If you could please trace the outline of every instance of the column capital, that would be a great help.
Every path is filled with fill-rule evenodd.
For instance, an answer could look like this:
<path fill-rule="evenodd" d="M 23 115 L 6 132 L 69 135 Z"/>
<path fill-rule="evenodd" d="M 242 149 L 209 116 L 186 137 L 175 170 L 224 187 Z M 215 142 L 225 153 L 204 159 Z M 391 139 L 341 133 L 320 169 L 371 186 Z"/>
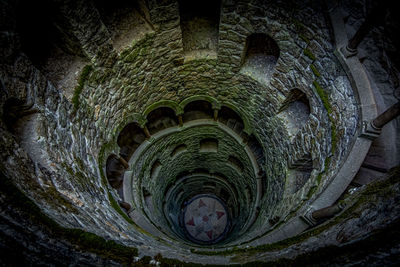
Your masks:
<path fill-rule="evenodd" d="M 376 127 L 372 122 L 363 121 L 362 126 L 362 133 L 361 131 L 360 137 L 366 138 L 372 140 L 374 140 L 379 137 L 379 136 L 381 132 L 381 128 Z"/>

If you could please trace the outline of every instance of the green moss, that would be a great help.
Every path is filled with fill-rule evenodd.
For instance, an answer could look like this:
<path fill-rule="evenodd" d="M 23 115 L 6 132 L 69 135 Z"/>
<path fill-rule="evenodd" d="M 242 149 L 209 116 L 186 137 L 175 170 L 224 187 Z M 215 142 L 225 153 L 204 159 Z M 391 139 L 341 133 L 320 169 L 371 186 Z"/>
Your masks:
<path fill-rule="evenodd" d="M 312 63 L 310 66 L 310 67 L 312 71 L 316 77 L 320 77 L 321 75 L 317 69 Z"/>
<path fill-rule="evenodd" d="M 121 53 L 120 57 L 124 62 L 129 63 L 135 62 L 139 57 L 146 57 L 150 52 L 150 50 L 154 42 L 154 33 L 147 33 L 144 38 L 141 39 L 133 43 L 131 48 L 129 48 L 125 50 Z"/>
<path fill-rule="evenodd" d="M 132 260 L 133 257 L 138 255 L 137 249 L 119 244 L 112 240 L 106 240 L 102 237 L 96 235 L 92 233 L 86 232 L 80 229 L 72 229 L 62 227 L 42 212 L 40 208 L 30 199 L 23 193 L 1 172 L 0 175 L 0 192 L 5 196 L 8 203 L 23 213 L 25 218 L 35 224 L 40 226 L 56 239 L 61 239 L 66 241 L 77 247 L 78 249 L 96 254 L 103 258 L 117 261 L 124 264 L 129 264 Z"/>
<path fill-rule="evenodd" d="M 312 186 L 308 192 L 307 194 L 307 198 L 310 199 L 315 192 L 317 188 L 317 186 Z M 321 180 L 323 173 L 322 171 L 321 173 L 319 173 L 316 179 L 317 179 L 318 183 L 318 185 Z"/>
<path fill-rule="evenodd" d="M 331 114 L 332 110 L 331 111 L 331 106 L 329 102 L 328 97 L 324 90 L 323 89 L 315 79 L 313 82 L 314 88 L 315 86 L 316 91 L 320 98 L 324 106 L 328 113 L 329 114 Z"/>
<path fill-rule="evenodd" d="M 330 122 L 331 128 L 331 148 L 333 154 L 336 149 L 337 143 L 336 123 L 332 116 L 333 111 L 331 106 L 327 95 L 325 92 L 316 80 L 314 80 L 313 83 L 317 93 L 319 96 L 324 106 L 327 111 Z"/>
<path fill-rule="evenodd" d="M 306 36 L 301 33 L 299 33 L 299 37 L 308 44 L 310 43 L 310 41 Z"/>
<path fill-rule="evenodd" d="M 336 123 L 334 121 L 330 115 L 331 127 L 331 144 L 332 154 L 336 149 L 338 140 L 337 139 Z"/>
<path fill-rule="evenodd" d="M 75 155 L 74 154 L 75 163 L 77 163 L 80 169 L 83 170 L 85 169 L 85 165 L 81 158 Z"/>
<path fill-rule="evenodd" d="M 314 54 L 307 48 L 303 50 L 304 55 L 305 55 L 309 58 L 314 61 L 315 59 L 316 61 L 316 58 Z"/>
<path fill-rule="evenodd" d="M 82 70 L 80 76 L 78 80 L 78 85 L 75 87 L 72 99 L 73 108 L 75 113 L 77 109 L 78 109 L 80 105 L 79 98 L 81 94 L 86 80 L 88 79 L 89 75 L 93 69 L 92 65 L 86 65 Z"/>
<path fill-rule="evenodd" d="M 160 266 L 165 267 L 175 267 L 186 266 L 191 267 L 210 266 L 216 266 L 214 265 L 205 264 L 200 264 L 189 262 L 183 262 L 179 260 L 175 259 L 161 257 L 163 256 L 160 253 L 154 256 L 154 260 L 155 260 L 161 263 Z"/>
<path fill-rule="evenodd" d="M 74 177 L 74 180 L 78 182 L 81 186 L 86 187 L 89 179 L 85 176 L 85 174 L 80 171 L 74 171 L 71 167 L 64 163 L 61 163 L 61 165 L 65 170 L 71 177 Z M 79 163 L 78 164 L 79 166 Z"/>
<path fill-rule="evenodd" d="M 127 221 L 132 224 L 135 224 L 131 218 L 123 211 L 117 202 L 113 197 L 109 191 L 108 194 L 108 195 L 111 206 Z"/>
<path fill-rule="evenodd" d="M 292 22 L 294 26 L 295 25 L 296 30 L 299 31 L 303 30 L 305 29 L 305 25 L 298 20 L 294 18 L 292 18 Z"/>

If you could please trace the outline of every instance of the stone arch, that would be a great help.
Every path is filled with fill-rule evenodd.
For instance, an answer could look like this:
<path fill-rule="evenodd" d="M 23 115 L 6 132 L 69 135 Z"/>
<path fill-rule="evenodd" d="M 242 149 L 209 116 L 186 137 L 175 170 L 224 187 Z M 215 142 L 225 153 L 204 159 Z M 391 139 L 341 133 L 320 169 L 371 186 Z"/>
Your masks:
<path fill-rule="evenodd" d="M 161 100 L 152 104 L 148 107 L 147 107 L 143 113 L 143 117 L 147 117 L 147 115 L 156 109 L 164 107 L 172 109 L 176 115 L 182 114 L 183 111 L 179 104 L 174 101 L 168 100 Z"/>
<path fill-rule="evenodd" d="M 109 183 L 113 188 L 118 189 L 122 187 L 123 183 L 124 173 L 127 167 L 120 159 L 117 155 L 113 154 L 112 154 L 108 156 L 106 163 L 106 176 Z"/>
<path fill-rule="evenodd" d="M 3 106 L 3 120 L 8 130 L 14 134 L 18 132 L 18 124 L 21 124 L 21 121 L 28 116 L 38 112 L 38 110 L 33 107 L 33 103 L 26 103 L 26 101 L 13 97 L 6 100 Z"/>
<path fill-rule="evenodd" d="M 180 102 L 180 104 L 179 104 L 182 110 L 183 110 L 186 105 L 191 102 L 201 100 L 207 101 L 211 103 L 213 109 L 220 109 L 221 105 L 218 100 L 210 96 L 204 95 L 195 95 L 187 98 Z"/>
<path fill-rule="evenodd" d="M 181 154 L 182 153 L 186 152 L 187 150 L 188 149 L 186 144 L 181 144 L 177 146 L 173 149 L 173 150 L 170 155 L 171 155 L 171 158 L 173 158 Z"/>
<path fill-rule="evenodd" d="M 122 129 L 117 138 L 117 143 L 120 148 L 120 156 L 124 158 L 128 162 L 130 158 L 137 148 L 145 141 L 146 137 L 144 130 L 140 127 L 138 123 L 134 122 L 128 124 Z"/>
<path fill-rule="evenodd" d="M 250 129 L 250 125 L 248 121 L 241 114 L 235 106 L 228 104 L 224 103 L 221 107 L 221 108 L 218 112 L 218 121 L 225 124 L 232 129 L 239 135 L 249 134 L 251 133 Z"/>
<path fill-rule="evenodd" d="M 146 126 L 148 130 L 151 135 L 164 129 L 178 125 L 178 118 L 177 118 L 175 110 L 169 107 L 165 106 L 160 106 L 158 107 L 147 114 L 147 121 Z"/>
<path fill-rule="evenodd" d="M 184 122 L 200 119 L 212 119 L 214 114 L 213 110 L 212 105 L 210 102 L 203 100 L 196 100 L 186 104 L 184 108 L 183 121 Z"/>
<path fill-rule="evenodd" d="M 244 167 L 242 162 L 237 158 L 231 155 L 228 158 L 227 163 L 231 166 L 236 170 L 240 172 L 240 173 L 243 172 Z"/>
<path fill-rule="evenodd" d="M 150 179 L 154 180 L 158 175 L 159 174 L 162 167 L 162 163 L 157 159 L 153 164 L 150 171 Z"/>

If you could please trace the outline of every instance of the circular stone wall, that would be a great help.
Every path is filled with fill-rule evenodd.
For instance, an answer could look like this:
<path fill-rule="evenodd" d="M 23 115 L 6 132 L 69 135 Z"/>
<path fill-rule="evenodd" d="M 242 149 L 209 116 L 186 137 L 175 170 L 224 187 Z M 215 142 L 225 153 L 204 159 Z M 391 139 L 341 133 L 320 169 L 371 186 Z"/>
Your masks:
<path fill-rule="evenodd" d="M 114 3 L 113 9 L 103 2 L 83 1 L 56 1 L 52 16 L 44 14 L 42 23 L 20 20 L 28 12 L 22 4 L 7 4 L 4 44 L 8 49 L 1 49 L 1 91 L 2 114 L 1 127 L 1 170 L 12 182 L 40 207 L 44 213 L 65 228 L 77 228 L 140 250 L 140 255 L 155 255 L 160 252 L 177 259 L 202 263 L 226 264 L 231 258 L 222 256 L 251 248 L 254 252 L 242 261 L 257 260 L 262 246 L 294 236 L 311 227 L 305 217 L 315 208 L 322 208 L 333 203 L 346 188 L 339 175 L 355 143 L 368 142 L 359 138 L 364 114 L 360 110 L 373 105 L 360 103 L 355 89 L 335 53 L 334 32 L 326 14 L 328 8 L 306 1 L 209 1 L 192 9 L 181 1 L 140 1 L 137 5 Z M 211 197 L 224 208 L 216 209 L 212 220 L 203 213 L 193 217 L 194 230 L 200 221 L 220 230 L 210 233 L 205 224 L 202 232 L 193 232 L 191 219 L 185 216 L 195 212 L 188 203 L 199 206 L 200 196 Z M 45 38 L 30 38 L 33 28 L 50 35 Z M 46 7 L 36 4 L 38 12 Z M 18 14 L 18 24 L 12 14 Z"/>

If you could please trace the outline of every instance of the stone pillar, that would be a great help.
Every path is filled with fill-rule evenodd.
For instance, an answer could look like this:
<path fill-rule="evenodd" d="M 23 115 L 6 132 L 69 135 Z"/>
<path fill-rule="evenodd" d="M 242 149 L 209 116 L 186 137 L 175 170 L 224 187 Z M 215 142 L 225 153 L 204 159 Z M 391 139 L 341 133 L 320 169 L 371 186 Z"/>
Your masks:
<path fill-rule="evenodd" d="M 361 136 L 361 137 L 365 137 L 373 140 L 379 136 L 384 125 L 386 125 L 386 124 L 400 115 L 400 101 L 397 102 L 397 103 L 393 105 L 380 115 L 370 122 L 364 122 L 363 130 Z"/>
<path fill-rule="evenodd" d="M 146 136 L 147 139 L 148 137 L 148 140 L 151 136 L 149 131 L 146 125 L 144 125 L 143 130 Z"/>
<path fill-rule="evenodd" d="M 216 121 L 218 120 L 218 109 L 214 109 L 213 111 L 214 111 L 213 117 L 215 122 Z"/>
<path fill-rule="evenodd" d="M 400 101 L 397 102 L 397 103 L 393 105 L 380 115 L 372 121 L 372 125 L 376 128 L 380 129 L 389 122 L 394 119 L 398 116 L 400 115 Z"/>
<path fill-rule="evenodd" d="M 384 17 L 384 13 L 386 9 L 385 3 L 382 3 L 368 15 L 367 16 L 365 20 L 360 27 L 356 32 L 352 38 L 351 38 L 346 46 L 341 48 L 340 50 L 345 57 L 349 57 L 353 56 L 357 54 L 357 48 L 364 38 L 377 23 L 378 21 Z"/>
<path fill-rule="evenodd" d="M 124 166 L 125 169 L 128 169 L 129 167 L 128 161 L 127 163 L 126 160 L 121 157 L 118 158 L 118 159 L 120 163 Z"/>
<path fill-rule="evenodd" d="M 321 219 L 326 219 L 332 217 L 338 213 L 343 210 L 344 206 L 339 204 L 335 204 L 318 210 L 316 210 L 312 207 L 309 207 L 305 213 L 300 217 L 310 226 L 316 226 Z"/>
<path fill-rule="evenodd" d="M 314 211 L 313 211 L 311 215 L 313 219 L 317 221 L 321 219 L 332 217 L 341 211 L 344 208 L 340 205 L 333 205 L 331 206 Z"/>
<path fill-rule="evenodd" d="M 180 115 L 178 115 L 179 126 L 182 127 L 183 125 L 183 117 L 181 113 Z"/>
<path fill-rule="evenodd" d="M 127 211 L 125 212 L 129 212 L 131 209 L 131 205 L 129 203 L 122 201 L 120 201 L 118 202 L 121 207 Z"/>
<path fill-rule="evenodd" d="M 242 143 L 243 145 L 247 145 L 248 142 L 250 137 L 248 134 L 244 134 L 243 137 Z"/>

